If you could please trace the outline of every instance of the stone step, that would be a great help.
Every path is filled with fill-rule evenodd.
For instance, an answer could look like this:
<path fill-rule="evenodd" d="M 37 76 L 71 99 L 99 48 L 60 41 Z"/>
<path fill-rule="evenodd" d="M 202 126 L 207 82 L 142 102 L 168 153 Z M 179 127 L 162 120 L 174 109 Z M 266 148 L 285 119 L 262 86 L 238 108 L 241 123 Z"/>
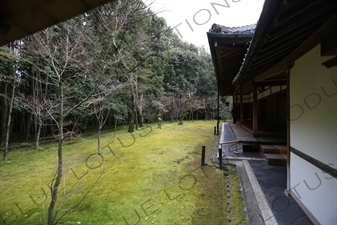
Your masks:
<path fill-rule="evenodd" d="M 273 145 L 260 145 L 260 152 L 263 153 L 279 153 L 279 149 L 277 148 Z"/>
<path fill-rule="evenodd" d="M 277 153 L 263 153 L 263 155 L 266 160 L 269 166 L 270 165 L 277 165 L 286 166 L 287 162 L 287 159 L 284 157 L 285 156 Z"/>
<path fill-rule="evenodd" d="M 285 145 L 274 145 L 278 150 L 279 148 L 280 154 L 287 154 L 287 146 Z"/>
<path fill-rule="evenodd" d="M 286 153 L 280 153 L 281 156 L 287 160 L 288 160 L 288 157 Z"/>
<path fill-rule="evenodd" d="M 277 154 L 275 153 L 286 154 L 287 152 L 287 146 L 279 145 L 260 145 L 260 151 L 262 154 L 265 153 L 273 153 Z"/>

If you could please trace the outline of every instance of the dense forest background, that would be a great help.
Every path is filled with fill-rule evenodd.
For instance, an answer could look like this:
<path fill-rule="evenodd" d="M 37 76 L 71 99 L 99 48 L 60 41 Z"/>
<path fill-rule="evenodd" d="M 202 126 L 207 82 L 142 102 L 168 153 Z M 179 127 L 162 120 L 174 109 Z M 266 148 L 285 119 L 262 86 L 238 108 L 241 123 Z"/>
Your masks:
<path fill-rule="evenodd" d="M 100 133 L 105 126 L 115 128 L 119 125 L 126 125 L 128 133 L 155 121 L 160 117 L 166 121 L 182 124 L 184 120 L 205 119 L 217 119 L 218 98 L 215 75 L 211 57 L 203 48 L 181 41 L 164 20 L 151 11 L 141 0 L 130 1 L 116 1 L 67 21 L 59 24 L 0 48 L 0 122 L 1 148 L 3 152 L 3 160 L 7 161 L 11 143 L 32 146 L 37 149 L 41 149 L 40 144 L 41 140 L 49 140 L 57 142 L 57 168 L 49 184 L 51 200 L 48 209 L 48 225 L 57 224 L 57 208 L 60 186 L 62 182 L 64 163 L 63 149 L 65 140 L 80 137 L 89 130 L 97 132 L 97 155 L 101 156 Z M 228 106 L 221 104 L 221 118 L 225 119 Z M 226 99 L 221 99 L 221 103 L 226 103 Z"/>
<path fill-rule="evenodd" d="M 204 119 L 214 119 L 217 115 L 217 95 L 216 80 L 211 58 L 205 49 L 182 41 L 167 25 L 165 19 L 159 17 L 140 0 L 126 1 L 116 1 L 40 32 L 0 48 L 0 117 L 1 145 L 5 152 L 4 159 L 10 143 L 34 142 L 35 148 L 40 148 L 40 141 L 47 139 L 57 140 L 78 137 L 90 128 L 95 128 L 99 134 L 105 126 L 114 127 L 123 124 L 128 124 L 128 133 L 156 120 L 159 114 L 165 121 L 183 123 L 183 120 Z M 221 104 L 221 117 L 226 118 L 226 105 Z M 227 99 L 220 99 L 224 103 Z"/>

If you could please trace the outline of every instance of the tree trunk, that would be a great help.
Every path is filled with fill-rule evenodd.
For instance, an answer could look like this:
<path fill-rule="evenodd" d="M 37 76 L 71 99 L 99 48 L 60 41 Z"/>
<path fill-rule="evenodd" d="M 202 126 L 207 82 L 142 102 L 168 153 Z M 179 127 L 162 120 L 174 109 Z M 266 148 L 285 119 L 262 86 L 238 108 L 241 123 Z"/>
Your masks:
<path fill-rule="evenodd" d="M 174 98 L 173 96 L 171 103 L 171 109 L 170 116 L 171 124 L 174 120 Z"/>
<path fill-rule="evenodd" d="M 40 137 L 42 126 L 42 122 L 41 118 L 38 118 L 38 128 L 36 138 L 35 147 L 36 149 L 40 149 L 39 143 L 40 141 Z"/>
<path fill-rule="evenodd" d="M 131 103 L 129 111 L 129 125 L 128 132 L 134 132 L 134 128 L 135 112 L 135 101 L 134 97 L 133 84 L 131 84 Z"/>
<path fill-rule="evenodd" d="M 134 109 L 130 109 L 129 112 L 129 125 L 128 132 L 132 133 L 133 131 L 134 133 Z"/>
<path fill-rule="evenodd" d="M 55 181 L 52 188 L 51 189 L 51 201 L 48 210 L 48 225 L 54 225 L 55 219 L 55 213 L 54 211 L 58 196 L 58 188 L 60 184 L 63 173 L 63 147 L 64 139 L 63 126 L 63 122 L 64 118 L 63 113 L 64 96 L 63 91 L 63 85 L 60 81 L 60 96 L 59 117 L 58 125 L 59 133 L 59 138 L 60 138 L 58 146 L 58 166 L 57 168 Z"/>
<path fill-rule="evenodd" d="M 117 123 L 117 119 L 115 119 L 114 130 L 114 138 L 116 135 Z"/>
<path fill-rule="evenodd" d="M 105 124 L 109 114 L 108 112 L 105 119 L 104 116 L 104 110 L 100 112 L 99 113 L 99 117 L 97 121 L 98 122 L 98 126 L 97 141 L 97 145 L 98 155 L 101 155 L 101 141 L 100 139 L 101 131 L 103 128 L 104 124 Z"/>
<path fill-rule="evenodd" d="M 14 80 L 12 90 L 11 102 L 10 103 L 8 116 L 8 120 L 6 134 L 5 146 L 3 158 L 4 161 L 7 161 L 8 147 L 10 134 L 11 124 L 11 119 L 13 106 L 15 94 L 16 82 L 14 77 Z"/>
<path fill-rule="evenodd" d="M 136 92 L 138 104 L 137 105 L 137 122 L 139 126 L 140 127 L 144 127 L 143 108 L 143 99 L 144 97 L 142 93 L 139 99 L 138 94 L 138 88 L 136 85 Z"/>
<path fill-rule="evenodd" d="M 138 113 L 138 117 L 139 127 L 144 127 L 144 120 L 143 113 L 139 111 Z"/>
<path fill-rule="evenodd" d="M 101 133 L 101 125 L 99 125 L 97 137 L 97 145 L 98 155 L 101 155 L 100 149 L 101 149 L 100 137 Z"/>
<path fill-rule="evenodd" d="M 25 114 L 25 125 L 26 123 L 25 128 L 26 128 L 25 131 L 26 132 L 25 137 L 25 138 L 27 142 L 30 137 L 30 131 L 32 119 L 32 114 L 27 112 Z"/>
<path fill-rule="evenodd" d="M 138 116 L 138 112 L 136 108 L 137 107 L 133 107 L 135 108 L 134 111 L 134 117 L 133 115 L 136 125 L 136 130 L 140 129 L 139 128 L 139 123 L 138 118 L 139 120 Z"/>
<path fill-rule="evenodd" d="M 179 124 L 178 122 L 179 125 L 183 125 L 184 113 L 183 106 L 177 106 L 181 108 L 179 109 L 180 111 L 178 116 L 179 120 Z"/>
<path fill-rule="evenodd" d="M 179 125 L 183 125 L 183 121 L 185 114 L 185 112 L 183 104 L 179 105 L 181 106 L 177 106 L 180 107 L 179 111 L 180 111 L 178 116 L 179 120 L 179 124 L 178 122 Z"/>
<path fill-rule="evenodd" d="M 205 120 L 209 119 L 208 118 L 207 109 L 206 105 L 206 101 L 207 100 L 203 99 L 204 106 Z"/>
<path fill-rule="evenodd" d="M 1 108 L 1 142 L 1 146 L 3 146 L 5 145 L 6 133 L 6 128 L 8 120 L 8 103 L 7 96 L 8 84 L 9 83 L 5 82 L 3 83 L 4 87 L 3 95 L 4 95 Z"/>

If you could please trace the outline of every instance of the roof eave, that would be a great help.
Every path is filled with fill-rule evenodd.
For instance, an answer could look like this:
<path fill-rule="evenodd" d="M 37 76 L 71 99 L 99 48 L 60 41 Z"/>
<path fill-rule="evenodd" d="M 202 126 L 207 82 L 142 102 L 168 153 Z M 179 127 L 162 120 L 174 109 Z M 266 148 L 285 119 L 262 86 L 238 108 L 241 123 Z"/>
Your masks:
<path fill-rule="evenodd" d="M 73 0 L 69 1 L 59 0 L 17 0 L 15 1 L 6 1 L 0 2 L 0 46 L 5 45 L 16 40 L 23 38 L 51 26 L 67 20 L 85 12 L 107 3 L 116 0 Z"/>
<path fill-rule="evenodd" d="M 246 72 L 250 65 L 252 59 L 256 52 L 259 48 L 260 44 L 265 36 L 265 35 L 277 12 L 282 1 L 269 0 L 265 0 L 265 2 L 261 13 L 260 18 L 257 24 L 255 32 L 252 38 L 252 40 L 248 51 L 246 56 L 243 60 L 242 65 L 238 73 L 234 79 L 232 83 L 234 85 L 238 85 L 241 81 L 245 79 Z"/>
<path fill-rule="evenodd" d="M 216 53 L 216 48 L 218 43 L 216 43 L 216 39 L 227 40 L 225 41 L 234 42 L 242 39 L 250 43 L 252 36 L 253 38 L 253 33 L 241 33 L 237 34 L 229 33 L 231 34 L 225 33 L 219 33 L 207 32 L 208 40 L 214 67 L 219 91 L 222 96 L 226 96 L 232 95 L 235 87 L 233 86 L 231 82 L 227 84 L 227 85 L 220 82 L 220 77 L 221 73 L 220 68 L 219 68 L 217 63 L 218 61 L 218 57 Z"/>

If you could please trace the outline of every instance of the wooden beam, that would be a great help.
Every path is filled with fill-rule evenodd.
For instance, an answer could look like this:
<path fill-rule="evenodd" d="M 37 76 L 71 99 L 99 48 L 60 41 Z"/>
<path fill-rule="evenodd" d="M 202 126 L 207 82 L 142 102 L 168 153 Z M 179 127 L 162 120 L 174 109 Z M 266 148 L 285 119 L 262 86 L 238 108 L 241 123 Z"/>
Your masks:
<path fill-rule="evenodd" d="M 254 82 L 259 82 L 274 76 L 277 75 L 284 73 L 284 71 L 288 70 L 289 66 L 289 62 L 287 60 L 283 60 L 283 61 L 270 69 L 254 78 Z"/>
<path fill-rule="evenodd" d="M 328 164 L 326 164 L 308 155 L 303 152 L 292 147 L 291 148 L 291 152 L 308 162 L 312 164 L 314 166 L 321 170 L 321 171 L 326 173 L 337 179 L 337 169 L 336 169 L 332 167 Z"/>
<path fill-rule="evenodd" d="M 337 66 L 337 57 L 335 57 L 331 59 L 322 63 L 322 65 L 329 69 L 330 68 L 336 66 Z"/>
<path fill-rule="evenodd" d="M 266 81 L 262 81 L 254 83 L 259 87 L 272 86 L 282 86 L 287 85 L 287 81 L 285 80 L 268 80 Z"/>
<path fill-rule="evenodd" d="M 337 15 L 335 15 L 327 22 L 322 26 L 314 33 L 301 45 L 293 52 L 289 55 L 287 60 L 290 62 L 294 62 L 295 61 L 305 54 L 318 44 L 320 43 L 321 38 L 322 34 L 330 30 L 337 22 Z"/>
<path fill-rule="evenodd" d="M 250 46 L 246 44 L 235 44 L 235 42 L 233 46 L 233 44 L 222 44 L 217 46 L 217 48 L 219 48 L 221 50 L 227 51 L 229 49 L 233 50 L 234 49 L 243 49 L 245 50 Z"/>
<path fill-rule="evenodd" d="M 290 4 L 288 2 L 288 9 L 291 5 L 291 8 L 287 10 L 287 11 L 283 13 L 279 16 L 278 15 L 277 20 L 281 23 L 285 23 L 285 22 L 290 20 L 291 21 L 290 19 L 295 17 L 299 14 L 304 15 L 300 13 L 306 12 L 312 8 L 313 8 L 319 3 L 317 2 L 311 2 L 311 4 L 308 4 L 310 3 L 304 5 L 302 4 L 294 4 L 296 3 Z"/>

